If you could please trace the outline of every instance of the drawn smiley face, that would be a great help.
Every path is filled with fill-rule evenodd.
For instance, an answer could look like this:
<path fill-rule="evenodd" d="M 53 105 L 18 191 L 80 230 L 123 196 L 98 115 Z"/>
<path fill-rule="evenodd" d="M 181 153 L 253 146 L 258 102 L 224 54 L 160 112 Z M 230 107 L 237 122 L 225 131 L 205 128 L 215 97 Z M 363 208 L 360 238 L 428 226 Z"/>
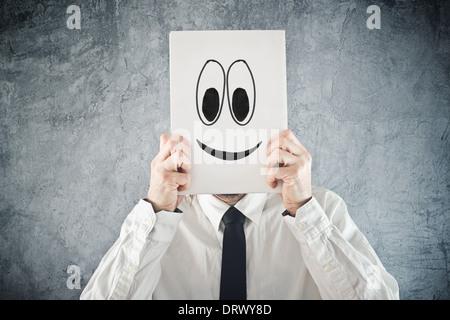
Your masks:
<path fill-rule="evenodd" d="M 226 73 L 222 65 L 217 60 L 207 60 L 200 72 L 197 83 L 196 92 L 196 107 L 198 116 L 204 125 L 211 126 L 215 124 L 219 119 L 221 115 L 226 94 L 230 113 L 235 123 L 240 126 L 246 126 L 252 119 L 255 111 L 256 101 L 256 89 L 254 77 L 249 66 L 246 61 L 241 59 L 233 62 L 229 67 Z M 246 157 L 253 153 L 263 143 L 261 141 L 251 148 L 246 150 L 237 152 L 233 151 L 217 150 L 207 145 L 196 139 L 197 143 L 202 150 L 214 157 L 224 160 L 238 160 Z"/>

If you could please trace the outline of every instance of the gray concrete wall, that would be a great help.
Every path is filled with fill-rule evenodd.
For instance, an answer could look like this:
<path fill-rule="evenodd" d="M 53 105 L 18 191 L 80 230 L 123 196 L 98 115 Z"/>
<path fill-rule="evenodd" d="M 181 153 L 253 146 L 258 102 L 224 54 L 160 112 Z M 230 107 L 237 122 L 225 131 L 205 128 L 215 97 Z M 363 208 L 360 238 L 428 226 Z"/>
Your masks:
<path fill-rule="evenodd" d="M 449 299 L 449 228 L 450 36 L 450 1 L 444 1 L 180 1 L 105 1 L 20 1 L 6 0 L 0 4 L 0 137 L 1 144 L 0 243 L 0 298 L 43 299 L 77 299 L 82 290 L 67 288 L 68 266 L 77 265 L 81 272 L 81 289 L 85 286 L 102 257 L 118 236 L 122 221 L 135 204 L 147 191 L 151 161 L 157 152 L 160 134 L 169 130 L 169 31 L 174 30 L 226 29 L 286 29 L 289 126 L 313 155 L 313 183 L 333 190 L 343 197 L 354 220 L 373 246 L 386 268 L 398 281 L 402 299 Z M 81 30 L 68 29 L 66 8 L 73 3 L 81 7 Z M 381 8 L 381 29 L 368 30 L 366 8 L 373 3 Z"/>

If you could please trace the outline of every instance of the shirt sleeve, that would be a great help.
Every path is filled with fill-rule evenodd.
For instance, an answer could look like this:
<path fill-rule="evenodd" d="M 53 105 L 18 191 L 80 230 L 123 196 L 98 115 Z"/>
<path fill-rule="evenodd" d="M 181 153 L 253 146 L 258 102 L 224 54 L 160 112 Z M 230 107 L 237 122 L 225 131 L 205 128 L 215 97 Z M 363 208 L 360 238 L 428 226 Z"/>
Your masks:
<path fill-rule="evenodd" d="M 305 263 L 315 282 L 323 299 L 399 299 L 399 295 L 397 282 L 385 269 L 371 246 L 352 220 L 349 215 L 344 201 L 334 193 L 327 191 L 315 196 L 297 211 L 295 217 L 287 216 L 283 218 L 300 245 Z"/>
<path fill-rule="evenodd" d="M 182 215 L 181 211 L 175 212 L 162 211 L 155 213 L 151 204 L 141 199 L 123 223 L 119 237 L 103 258 L 81 295 L 79 299 L 132 299 L 136 297 L 143 299 L 151 299 L 161 274 L 160 260 L 169 246 L 173 238 Z M 137 280 L 145 274 L 146 286 L 137 286 Z"/>

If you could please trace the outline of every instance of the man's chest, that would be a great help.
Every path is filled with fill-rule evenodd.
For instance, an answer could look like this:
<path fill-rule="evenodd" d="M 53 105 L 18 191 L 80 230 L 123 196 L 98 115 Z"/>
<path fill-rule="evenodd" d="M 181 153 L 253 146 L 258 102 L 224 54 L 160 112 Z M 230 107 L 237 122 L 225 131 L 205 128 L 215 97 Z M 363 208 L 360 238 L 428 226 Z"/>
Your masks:
<path fill-rule="evenodd" d="M 316 296 L 312 279 L 304 263 L 300 247 L 280 215 L 271 221 L 261 219 L 258 225 L 254 223 L 246 223 L 244 230 L 246 237 L 247 293 L 248 299 L 297 299 L 305 297 L 305 290 L 313 284 L 313 291 L 309 290 L 308 295 Z M 200 222 L 187 220 L 181 222 L 174 239 L 161 260 L 161 278 L 154 296 L 162 298 L 166 297 L 185 299 L 218 299 L 220 290 L 220 282 L 222 255 L 221 230 L 217 231 Z"/>

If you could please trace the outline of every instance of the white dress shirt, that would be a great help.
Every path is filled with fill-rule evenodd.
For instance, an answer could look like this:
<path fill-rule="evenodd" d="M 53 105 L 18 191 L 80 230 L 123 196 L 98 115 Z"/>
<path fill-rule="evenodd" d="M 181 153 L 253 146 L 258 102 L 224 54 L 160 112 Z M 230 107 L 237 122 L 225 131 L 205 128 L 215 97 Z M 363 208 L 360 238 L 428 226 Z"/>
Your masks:
<path fill-rule="evenodd" d="M 385 269 L 369 243 L 351 219 L 343 200 L 333 192 L 314 186 L 312 199 L 298 210 L 295 217 L 281 215 L 285 210 L 279 194 L 247 194 L 234 206 L 246 216 L 244 225 L 247 253 L 247 299 L 399 299 L 397 282 Z M 178 207 L 183 213 L 162 211 L 155 214 L 151 204 L 143 200 L 139 201 L 124 222 L 118 239 L 106 254 L 81 295 L 81 299 L 219 299 L 222 253 L 223 223 L 220 219 L 230 206 L 212 195 L 199 195 L 185 198 Z"/>

